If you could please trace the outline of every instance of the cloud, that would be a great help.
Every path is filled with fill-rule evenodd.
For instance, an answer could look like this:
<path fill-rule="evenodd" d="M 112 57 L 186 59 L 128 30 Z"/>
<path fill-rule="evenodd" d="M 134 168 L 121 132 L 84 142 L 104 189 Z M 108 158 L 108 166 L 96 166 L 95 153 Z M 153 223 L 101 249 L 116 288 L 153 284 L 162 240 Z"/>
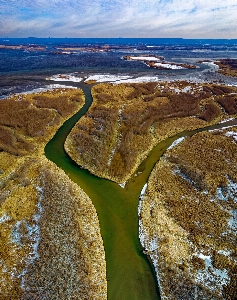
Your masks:
<path fill-rule="evenodd" d="M 73 0 L 69 1 L 63 0 L 12 0 L 0 1 L 0 15 L 1 21 L 0 36 L 27 36 L 31 35 L 35 36 L 76 37 L 160 37 L 211 38 L 237 38 L 237 23 L 236 19 L 237 11 L 237 7 L 236 0 L 190 0 L 186 1 L 182 0 L 132 0 L 128 1 L 122 0 Z"/>

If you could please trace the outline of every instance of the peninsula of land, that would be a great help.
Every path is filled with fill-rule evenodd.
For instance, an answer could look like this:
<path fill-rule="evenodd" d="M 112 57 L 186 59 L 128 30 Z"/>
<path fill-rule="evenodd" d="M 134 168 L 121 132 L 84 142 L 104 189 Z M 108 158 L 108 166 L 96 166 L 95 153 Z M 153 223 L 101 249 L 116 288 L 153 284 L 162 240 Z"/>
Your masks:
<path fill-rule="evenodd" d="M 44 156 L 44 147 L 63 123 L 80 109 L 84 103 L 84 95 L 80 89 L 57 89 L 52 91 L 26 95 L 20 94 L 0 101 L 0 187 L 1 191 L 0 202 L 0 291 L 1 299 L 106 299 L 107 291 L 105 256 L 97 214 L 90 199 L 81 188 L 71 181 L 65 173 Z"/>

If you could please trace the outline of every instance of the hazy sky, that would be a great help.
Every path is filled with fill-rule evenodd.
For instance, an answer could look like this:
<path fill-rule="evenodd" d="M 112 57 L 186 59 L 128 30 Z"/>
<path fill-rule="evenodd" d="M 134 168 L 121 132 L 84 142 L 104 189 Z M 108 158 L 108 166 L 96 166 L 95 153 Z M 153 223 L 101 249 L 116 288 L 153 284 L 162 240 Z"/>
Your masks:
<path fill-rule="evenodd" d="M 237 38 L 237 0 L 231 0 L 125 0 L 26 0 L 0 0 L 0 37 L 26 37 L 30 36 L 43 37 L 172 37 L 195 38 Z"/>

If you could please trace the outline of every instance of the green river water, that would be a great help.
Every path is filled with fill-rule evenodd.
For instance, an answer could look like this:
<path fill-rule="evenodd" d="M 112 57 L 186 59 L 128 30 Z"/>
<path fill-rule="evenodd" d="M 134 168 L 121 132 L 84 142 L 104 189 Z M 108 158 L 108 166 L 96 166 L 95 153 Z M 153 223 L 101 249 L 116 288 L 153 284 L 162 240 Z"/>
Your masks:
<path fill-rule="evenodd" d="M 160 299 L 158 285 L 153 267 L 147 256 L 142 253 L 143 249 L 139 242 L 138 229 L 138 208 L 139 196 L 154 166 L 166 149 L 171 145 L 173 141 L 182 136 L 191 135 L 199 131 L 218 128 L 228 125 L 237 124 L 236 120 L 209 127 L 191 132 L 183 132 L 158 144 L 150 153 L 148 157 L 139 167 L 136 174 L 129 180 L 124 189 L 114 182 L 94 176 L 86 170 L 82 169 L 71 160 L 64 150 L 64 143 L 67 136 L 75 124 L 86 112 L 92 103 L 91 90 L 91 86 L 84 84 L 77 85 L 82 89 L 86 97 L 86 102 L 79 112 L 66 121 L 57 132 L 52 140 L 45 146 L 45 153 L 47 157 L 59 167 L 76 183 L 89 195 L 96 209 L 99 219 L 101 232 L 104 244 L 106 256 L 106 268 L 108 287 L 108 300 L 151 300 Z"/>

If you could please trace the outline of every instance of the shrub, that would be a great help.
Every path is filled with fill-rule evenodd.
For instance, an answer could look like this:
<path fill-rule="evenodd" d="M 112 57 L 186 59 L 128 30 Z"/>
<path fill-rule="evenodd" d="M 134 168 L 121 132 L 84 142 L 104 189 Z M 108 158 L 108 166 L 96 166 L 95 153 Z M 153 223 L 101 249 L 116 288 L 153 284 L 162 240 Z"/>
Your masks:
<path fill-rule="evenodd" d="M 233 114 L 237 113 L 237 105 L 236 96 L 234 95 L 227 95 L 217 99 L 216 100 L 225 110 L 228 114 Z"/>
<path fill-rule="evenodd" d="M 214 119 L 220 115 L 221 111 L 220 109 L 216 104 L 212 103 L 208 103 L 205 107 L 205 108 L 204 112 L 200 115 L 199 114 L 199 118 L 204 120 L 208 122 L 210 122 Z"/>

